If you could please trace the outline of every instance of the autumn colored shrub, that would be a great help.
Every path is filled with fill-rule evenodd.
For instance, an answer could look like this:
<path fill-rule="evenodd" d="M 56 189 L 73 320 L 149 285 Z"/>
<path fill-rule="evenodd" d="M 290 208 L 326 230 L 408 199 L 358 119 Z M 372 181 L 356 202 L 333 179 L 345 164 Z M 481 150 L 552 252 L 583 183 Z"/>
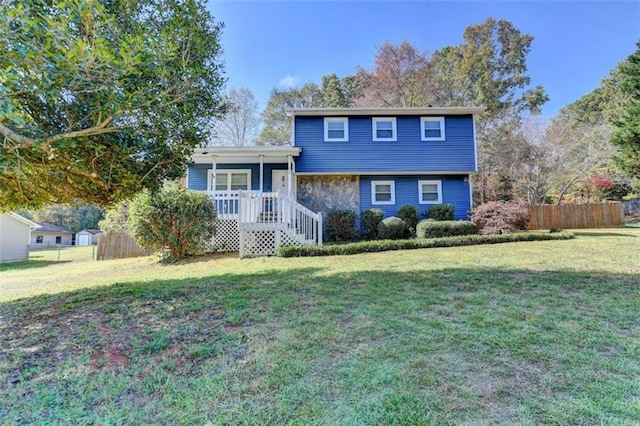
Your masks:
<path fill-rule="evenodd" d="M 497 201 L 481 204 L 473 210 L 471 216 L 472 221 L 476 224 L 481 234 L 497 234 L 508 233 L 521 230 L 526 230 L 530 219 L 530 213 L 527 205 L 518 201 Z"/>

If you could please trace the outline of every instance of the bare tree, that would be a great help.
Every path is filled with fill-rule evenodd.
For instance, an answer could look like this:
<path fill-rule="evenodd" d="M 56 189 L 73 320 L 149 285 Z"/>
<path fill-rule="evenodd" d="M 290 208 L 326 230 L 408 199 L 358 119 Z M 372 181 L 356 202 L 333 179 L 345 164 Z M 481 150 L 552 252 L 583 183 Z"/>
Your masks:
<path fill-rule="evenodd" d="M 217 123 L 213 142 L 215 145 L 243 147 L 244 146 L 254 145 L 259 131 L 260 120 L 258 110 L 258 104 L 252 92 L 247 88 L 242 88 L 238 89 L 232 88 L 227 95 L 227 100 L 230 106 L 229 111 L 221 121 Z"/>
<path fill-rule="evenodd" d="M 609 123 L 588 124 L 580 124 L 571 113 L 565 111 L 554 119 L 546 134 L 546 142 L 550 151 L 550 166 L 553 171 L 552 183 L 557 193 L 557 203 L 561 204 L 568 191 L 576 184 L 583 181 L 593 174 L 596 169 L 606 166 L 614 153 L 616 148 L 610 143 L 614 128 Z"/>

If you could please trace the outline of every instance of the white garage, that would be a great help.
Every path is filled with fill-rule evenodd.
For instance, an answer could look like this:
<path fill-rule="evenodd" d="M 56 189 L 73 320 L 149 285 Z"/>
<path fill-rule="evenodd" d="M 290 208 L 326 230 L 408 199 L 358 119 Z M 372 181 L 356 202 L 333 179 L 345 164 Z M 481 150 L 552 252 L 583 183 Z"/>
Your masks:
<path fill-rule="evenodd" d="M 11 262 L 28 260 L 29 254 L 29 244 L 31 236 L 31 231 L 40 227 L 40 225 L 13 212 L 0 214 L 0 262 Z"/>

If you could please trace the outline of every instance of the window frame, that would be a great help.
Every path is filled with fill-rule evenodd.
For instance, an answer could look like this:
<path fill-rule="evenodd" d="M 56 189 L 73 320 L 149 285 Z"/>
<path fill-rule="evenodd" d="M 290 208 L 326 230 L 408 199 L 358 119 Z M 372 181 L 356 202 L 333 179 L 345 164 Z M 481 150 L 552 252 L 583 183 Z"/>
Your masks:
<path fill-rule="evenodd" d="M 55 244 L 61 245 L 62 243 L 62 236 L 55 236 Z"/>
<path fill-rule="evenodd" d="M 216 169 L 215 172 L 216 177 L 221 174 L 227 175 L 227 189 L 223 190 L 216 190 L 215 186 L 214 171 L 213 169 L 208 169 L 207 192 L 222 191 L 241 191 L 239 190 L 231 190 L 231 174 L 247 174 L 247 189 L 243 191 L 251 191 L 251 169 Z"/>
<path fill-rule="evenodd" d="M 372 117 L 372 140 L 375 141 L 386 142 L 384 141 L 393 142 L 397 141 L 397 117 Z M 377 126 L 376 126 L 378 122 L 387 122 L 390 121 L 392 125 L 392 136 L 389 138 L 381 138 L 377 136 Z"/>
<path fill-rule="evenodd" d="M 395 180 L 371 180 L 371 205 L 395 205 L 395 198 L 396 200 L 395 193 L 396 193 L 395 188 Z M 376 196 L 376 187 L 379 185 L 390 185 L 391 197 L 390 201 L 377 201 Z"/>
<path fill-rule="evenodd" d="M 35 243 L 38 244 L 43 244 L 43 236 L 41 235 L 36 235 L 36 239 Z"/>
<path fill-rule="evenodd" d="M 421 141 L 446 141 L 445 128 L 445 117 L 421 117 Z M 434 138 L 436 137 L 425 137 L 425 129 L 426 131 L 425 125 L 426 122 L 440 122 L 440 137 Z"/>
<path fill-rule="evenodd" d="M 349 122 L 348 117 L 324 117 L 324 142 L 349 142 Z M 329 138 L 329 123 L 334 123 L 336 122 L 343 123 L 344 133 L 344 138 Z"/>
<path fill-rule="evenodd" d="M 442 204 L 443 202 L 442 184 L 442 180 L 418 180 L 418 200 L 419 204 L 424 205 Z M 429 185 L 437 185 L 438 199 L 434 201 L 424 201 L 423 198 L 422 186 L 426 184 Z"/>

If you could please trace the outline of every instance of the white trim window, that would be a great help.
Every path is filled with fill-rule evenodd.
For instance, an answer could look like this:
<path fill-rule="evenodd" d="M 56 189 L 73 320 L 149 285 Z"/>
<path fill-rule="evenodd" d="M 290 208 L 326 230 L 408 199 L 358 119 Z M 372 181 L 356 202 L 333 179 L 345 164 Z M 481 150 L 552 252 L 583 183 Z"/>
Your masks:
<path fill-rule="evenodd" d="M 373 141 L 397 141 L 397 134 L 396 117 L 372 117 L 372 127 Z"/>
<path fill-rule="evenodd" d="M 210 190 L 221 191 L 229 191 L 250 190 L 251 186 L 251 169 L 215 169 L 215 177 L 213 174 L 213 170 L 208 170 L 208 187 Z"/>
<path fill-rule="evenodd" d="M 421 141 L 445 141 L 445 121 L 444 117 L 421 117 Z"/>
<path fill-rule="evenodd" d="M 418 196 L 419 204 L 442 204 L 442 182 L 439 180 L 418 180 Z"/>
<path fill-rule="evenodd" d="M 349 134 L 348 117 L 324 117 L 324 140 L 328 142 L 345 142 L 349 140 Z"/>
<path fill-rule="evenodd" d="M 372 205 L 391 205 L 395 204 L 395 181 L 371 181 L 371 195 Z"/>

